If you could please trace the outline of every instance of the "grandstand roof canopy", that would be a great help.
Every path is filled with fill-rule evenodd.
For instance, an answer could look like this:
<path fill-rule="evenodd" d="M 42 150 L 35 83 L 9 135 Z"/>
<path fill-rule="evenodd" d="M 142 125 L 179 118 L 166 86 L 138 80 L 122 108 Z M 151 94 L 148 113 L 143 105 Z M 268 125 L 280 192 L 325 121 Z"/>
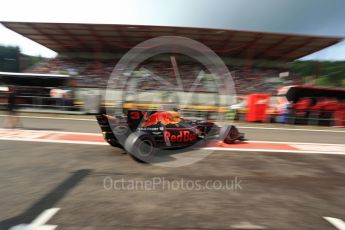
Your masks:
<path fill-rule="evenodd" d="M 218 55 L 236 58 L 244 58 L 273 60 L 290 61 L 310 54 L 339 42 L 343 38 L 335 37 L 326 37 L 271 33 L 229 30 L 177 27 L 149 26 L 137 25 L 90 24 L 54 23 L 13 22 L 0 22 L 6 27 L 34 41 L 59 53 L 74 52 L 123 52 L 131 48 L 141 42 L 159 36 L 182 36 L 194 39 L 205 44 L 217 53 Z"/>

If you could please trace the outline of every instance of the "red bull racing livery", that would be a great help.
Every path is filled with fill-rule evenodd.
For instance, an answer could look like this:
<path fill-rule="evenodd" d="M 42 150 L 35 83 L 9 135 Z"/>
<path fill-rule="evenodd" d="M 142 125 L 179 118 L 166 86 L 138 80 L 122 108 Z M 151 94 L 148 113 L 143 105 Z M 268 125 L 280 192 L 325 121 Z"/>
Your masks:
<path fill-rule="evenodd" d="M 244 140 L 244 135 L 238 131 L 236 127 L 232 125 L 228 125 L 221 127 L 212 122 L 185 119 L 180 117 L 180 112 L 174 111 L 151 111 L 129 110 L 125 116 L 110 116 L 103 113 L 96 116 L 104 137 L 109 144 L 115 147 L 122 148 L 137 160 L 148 163 L 155 154 L 159 154 L 159 150 L 175 149 L 179 149 L 191 147 L 198 147 L 205 144 L 208 139 L 218 139 L 223 141 L 228 144 L 233 144 L 237 140 L 241 141 Z"/>
<path fill-rule="evenodd" d="M 149 116 L 148 117 L 147 112 L 142 112 L 144 116 L 145 121 L 142 125 L 142 127 L 146 127 L 158 124 L 159 123 L 161 123 L 163 125 L 173 124 L 177 124 L 182 121 L 181 120 L 179 117 L 179 113 L 174 111 L 169 111 L 165 112 L 156 112 Z"/>

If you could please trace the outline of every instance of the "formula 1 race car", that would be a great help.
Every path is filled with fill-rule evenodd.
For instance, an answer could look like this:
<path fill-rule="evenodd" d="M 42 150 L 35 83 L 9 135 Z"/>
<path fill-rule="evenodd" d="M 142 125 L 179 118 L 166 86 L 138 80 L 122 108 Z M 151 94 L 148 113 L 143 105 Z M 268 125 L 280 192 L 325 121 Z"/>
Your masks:
<path fill-rule="evenodd" d="M 149 111 L 129 110 L 126 116 L 112 116 L 102 113 L 96 116 L 98 123 L 100 126 L 105 140 L 112 146 L 124 149 L 128 153 L 135 159 L 142 162 L 149 162 L 157 151 L 157 150 L 178 149 L 186 148 L 192 146 L 201 141 L 205 142 L 211 139 L 217 139 L 222 141 L 227 144 L 233 144 L 236 140 L 241 141 L 245 140 L 243 133 L 240 133 L 236 127 L 232 125 L 228 125 L 221 127 L 212 122 L 198 121 L 184 119 L 180 117 L 180 113 L 176 111 Z"/>

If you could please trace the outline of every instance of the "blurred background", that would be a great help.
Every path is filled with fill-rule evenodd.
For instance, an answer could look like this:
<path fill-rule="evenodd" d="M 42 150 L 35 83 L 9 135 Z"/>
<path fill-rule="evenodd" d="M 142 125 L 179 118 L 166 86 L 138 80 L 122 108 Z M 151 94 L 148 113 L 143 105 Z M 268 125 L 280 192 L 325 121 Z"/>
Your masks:
<path fill-rule="evenodd" d="M 85 114 L 99 113 L 99 107 L 114 107 L 120 104 L 126 108 L 140 108 L 145 109 L 156 108 L 160 102 L 154 99 L 166 97 L 166 92 L 173 93 L 177 99 L 173 102 L 180 105 L 184 95 L 180 88 L 169 89 L 160 81 L 151 80 L 154 75 L 177 86 L 176 73 L 185 89 L 193 89 L 193 96 L 184 110 L 197 116 L 203 113 L 220 112 L 222 119 L 234 119 L 251 122 L 266 122 L 344 125 L 344 112 L 345 62 L 341 60 L 314 60 L 312 54 L 340 45 L 343 38 L 339 36 L 281 33 L 261 31 L 249 31 L 229 29 L 214 29 L 195 27 L 157 26 L 109 24 L 16 22 L 3 21 L 1 29 L 4 33 L 8 30 L 57 52 L 53 57 L 27 55 L 21 52 L 20 46 L 0 45 L 0 65 L 1 103 L 6 104 L 6 87 L 16 84 L 17 92 L 18 109 L 22 111 L 52 112 L 57 111 L 68 113 Z M 124 54 L 139 43 L 152 38 L 166 35 L 187 37 L 203 43 L 219 55 L 231 74 L 235 91 L 215 99 L 214 94 L 218 93 L 219 83 L 212 86 L 213 77 L 204 66 L 194 59 L 181 55 L 176 56 L 173 52 L 153 57 L 137 66 L 135 70 L 130 72 L 124 69 L 123 74 L 131 79 L 124 90 L 122 82 L 115 82 L 112 88 L 113 98 L 105 98 L 105 91 L 113 69 Z M 151 92 L 151 96 L 130 92 L 132 87 L 141 92 Z M 237 93 L 237 100 L 227 101 L 226 96 Z M 119 91 L 126 91 L 125 95 L 119 96 Z M 203 76 L 196 81 L 202 70 Z"/>

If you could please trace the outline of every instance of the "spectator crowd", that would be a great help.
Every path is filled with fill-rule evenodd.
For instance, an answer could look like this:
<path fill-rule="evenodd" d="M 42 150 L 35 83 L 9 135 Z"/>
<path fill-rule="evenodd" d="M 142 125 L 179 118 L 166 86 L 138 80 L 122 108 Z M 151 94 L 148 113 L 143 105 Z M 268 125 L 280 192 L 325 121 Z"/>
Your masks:
<path fill-rule="evenodd" d="M 64 58 L 58 57 L 39 64 L 26 71 L 36 73 L 67 74 L 78 78 L 78 87 L 94 87 L 103 88 L 107 86 L 109 78 L 118 60 L 97 60 L 77 58 Z M 277 88 L 285 85 L 300 84 L 302 83 L 299 77 L 290 73 L 289 78 L 279 78 L 279 73 L 287 71 L 283 69 L 246 67 L 231 66 L 227 65 L 235 85 L 237 94 L 260 93 L 274 93 Z M 150 61 L 141 64 L 136 67 L 135 71 L 136 86 L 144 90 L 157 89 L 172 86 L 177 86 L 175 73 L 171 62 L 167 61 Z M 205 91 L 207 92 L 217 90 L 216 85 L 209 75 L 208 71 L 202 66 L 193 62 L 183 61 L 185 62 L 178 62 L 178 69 L 182 85 L 186 89 L 192 89 L 195 91 Z M 201 78 L 197 78 L 200 74 L 205 75 Z M 166 83 L 161 83 L 163 79 Z M 122 71 L 125 75 L 126 70 Z"/>

